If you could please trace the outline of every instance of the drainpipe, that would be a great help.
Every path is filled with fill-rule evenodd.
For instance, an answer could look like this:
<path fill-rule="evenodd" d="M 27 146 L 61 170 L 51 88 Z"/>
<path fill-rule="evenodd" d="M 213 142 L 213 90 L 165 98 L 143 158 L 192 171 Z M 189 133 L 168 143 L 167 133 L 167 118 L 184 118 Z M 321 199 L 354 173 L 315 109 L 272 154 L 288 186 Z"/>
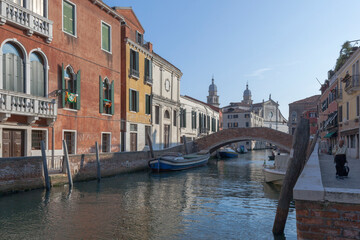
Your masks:
<path fill-rule="evenodd" d="M 52 126 L 52 159 L 51 157 L 52 161 L 52 166 L 53 168 L 55 164 L 54 163 L 54 154 L 55 148 L 54 144 L 55 140 L 54 131 L 54 126 Z"/>

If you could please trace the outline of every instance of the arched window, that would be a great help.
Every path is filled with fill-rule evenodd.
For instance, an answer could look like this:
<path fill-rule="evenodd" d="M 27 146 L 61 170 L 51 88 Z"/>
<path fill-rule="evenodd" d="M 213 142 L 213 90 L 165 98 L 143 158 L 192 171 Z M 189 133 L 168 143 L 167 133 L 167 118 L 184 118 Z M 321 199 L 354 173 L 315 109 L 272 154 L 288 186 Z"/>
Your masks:
<path fill-rule="evenodd" d="M 25 88 L 24 73 L 24 56 L 20 50 L 15 44 L 11 43 L 5 43 L 2 50 L 3 56 L 3 89 L 11 91 L 20 92 L 24 92 Z"/>
<path fill-rule="evenodd" d="M 112 103 L 111 94 L 111 86 L 109 82 L 108 78 L 105 78 L 104 82 L 103 83 L 103 88 L 104 106 L 104 113 L 109 114 L 111 114 L 111 107 Z"/>
<path fill-rule="evenodd" d="M 292 122 L 297 122 L 297 114 L 294 110 L 294 112 L 292 112 L 292 118 L 291 116 Z"/>
<path fill-rule="evenodd" d="M 30 91 L 31 95 L 45 97 L 45 72 L 44 61 L 40 54 L 33 52 L 35 53 L 31 53 L 30 58 Z"/>
<path fill-rule="evenodd" d="M 164 114 L 164 118 L 166 119 L 170 119 L 170 116 L 169 111 L 166 110 Z"/>
<path fill-rule="evenodd" d="M 64 74 L 65 84 L 65 89 L 68 95 L 69 96 L 73 94 L 74 95 L 76 95 L 76 75 L 72 67 L 70 66 L 68 66 L 65 70 Z M 68 96 L 67 99 L 68 99 L 65 104 L 67 108 L 74 109 L 75 109 L 75 102 L 77 101 L 73 102 Z"/>

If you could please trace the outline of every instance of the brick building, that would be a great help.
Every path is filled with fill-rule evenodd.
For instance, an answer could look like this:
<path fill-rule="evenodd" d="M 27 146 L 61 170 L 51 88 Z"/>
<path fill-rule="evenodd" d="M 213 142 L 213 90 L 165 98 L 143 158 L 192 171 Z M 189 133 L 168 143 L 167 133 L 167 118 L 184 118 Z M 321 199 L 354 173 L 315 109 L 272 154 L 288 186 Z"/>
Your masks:
<path fill-rule="evenodd" d="M 40 141 L 44 140 L 46 144 L 47 154 L 63 155 L 62 139 L 67 142 L 70 154 L 88 153 L 94 151 L 95 140 L 99 142 L 102 151 L 120 151 L 120 119 L 121 115 L 120 100 L 121 85 L 120 80 L 121 48 L 121 25 L 124 21 L 123 17 L 115 11 L 100 1 L 60 0 L 53 1 L 43 0 L 6 1 L 0 0 L 0 47 L 0 95 L 1 105 L 0 110 L 1 122 L 0 126 L 1 148 L 0 155 L 4 157 L 39 155 Z"/>
<path fill-rule="evenodd" d="M 317 109 L 318 102 L 320 98 L 320 95 L 316 95 L 300 100 L 299 100 L 289 104 L 289 118 L 288 120 L 289 134 L 294 135 L 297 124 L 301 117 L 304 117 L 304 115 L 307 111 L 314 112 L 314 109 Z M 311 118 L 317 118 L 317 112 L 316 112 L 314 117 L 312 114 Z"/>

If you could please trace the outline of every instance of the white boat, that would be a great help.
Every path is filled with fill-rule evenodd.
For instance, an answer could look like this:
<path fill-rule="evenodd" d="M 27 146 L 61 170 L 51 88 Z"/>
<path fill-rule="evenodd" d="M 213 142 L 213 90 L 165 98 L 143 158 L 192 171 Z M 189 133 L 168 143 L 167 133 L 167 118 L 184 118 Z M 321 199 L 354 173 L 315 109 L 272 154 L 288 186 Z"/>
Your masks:
<path fill-rule="evenodd" d="M 265 182 L 280 185 L 282 185 L 286 172 L 289 158 L 289 155 L 276 155 L 275 158 L 274 165 L 272 166 L 264 165 L 263 171 L 264 173 L 265 178 Z"/>

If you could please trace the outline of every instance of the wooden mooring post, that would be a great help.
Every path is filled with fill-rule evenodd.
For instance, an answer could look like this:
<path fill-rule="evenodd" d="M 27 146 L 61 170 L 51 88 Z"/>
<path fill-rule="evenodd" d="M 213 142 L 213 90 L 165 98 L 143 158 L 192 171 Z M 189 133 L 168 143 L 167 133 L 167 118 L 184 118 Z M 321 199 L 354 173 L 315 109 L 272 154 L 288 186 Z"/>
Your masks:
<path fill-rule="evenodd" d="M 278 235 L 283 234 L 288 214 L 290 202 L 291 202 L 293 194 L 293 189 L 300 174 L 303 166 L 306 160 L 306 151 L 308 147 L 309 139 L 309 120 L 302 118 L 298 124 L 293 140 L 292 152 L 290 155 L 290 157 L 282 187 L 279 200 L 275 219 L 272 231 L 274 235 Z"/>
<path fill-rule="evenodd" d="M 181 137 L 183 138 L 183 142 L 185 149 L 186 154 L 189 154 L 189 152 L 187 144 L 186 136 L 184 135 Z"/>
<path fill-rule="evenodd" d="M 97 170 L 97 181 L 100 182 L 101 178 L 101 167 L 99 155 L 99 148 L 97 140 L 95 143 L 96 153 Z"/>
<path fill-rule="evenodd" d="M 69 160 L 68 153 L 67 145 L 65 140 L 63 140 L 64 155 L 66 166 L 67 164 L 67 170 L 69 185 L 71 189 L 73 185 L 73 183 L 71 171 Z"/>
<path fill-rule="evenodd" d="M 48 170 L 46 154 L 45 150 L 45 146 L 44 141 L 41 141 L 41 148 L 43 164 L 44 172 L 45 182 L 46 190 L 49 191 L 51 187 L 49 175 Z"/>

